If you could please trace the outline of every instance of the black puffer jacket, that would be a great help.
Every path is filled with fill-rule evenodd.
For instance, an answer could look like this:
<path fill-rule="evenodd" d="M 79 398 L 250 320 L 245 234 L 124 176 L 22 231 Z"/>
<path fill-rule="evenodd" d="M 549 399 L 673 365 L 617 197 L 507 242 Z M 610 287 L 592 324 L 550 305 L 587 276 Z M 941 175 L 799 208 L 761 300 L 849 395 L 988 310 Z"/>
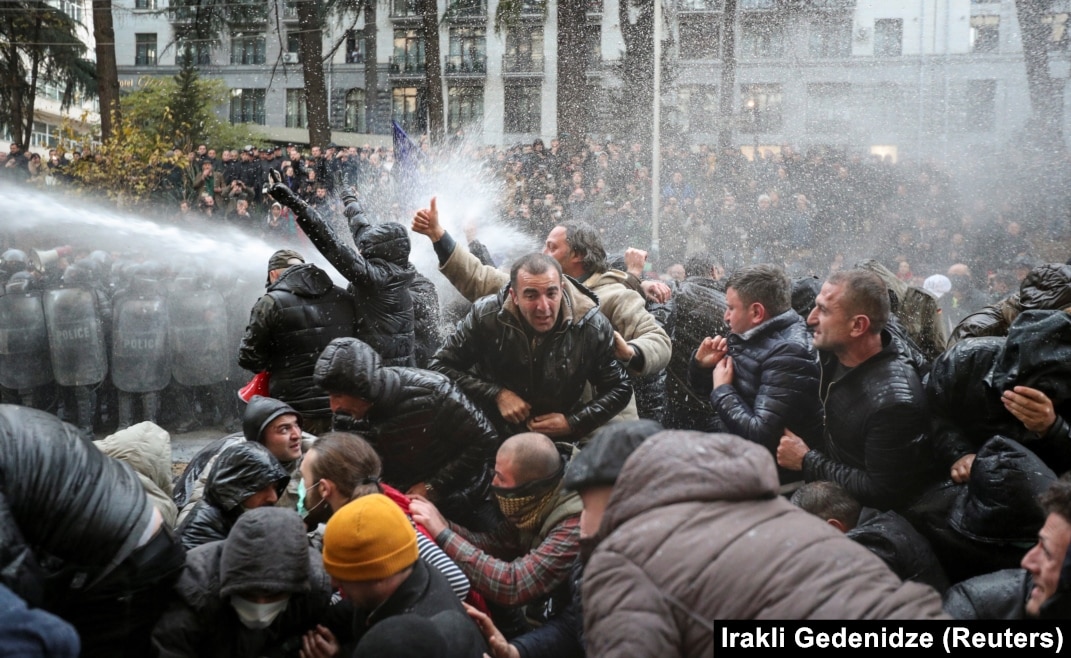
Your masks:
<path fill-rule="evenodd" d="M 369 225 L 357 214 L 351 220 L 354 247 L 333 222 L 327 220 L 283 184 L 275 184 L 270 191 L 272 197 L 294 212 L 298 223 L 323 256 L 350 282 L 358 313 L 356 335 L 374 348 L 389 366 L 414 366 L 414 312 L 411 286 L 416 270 L 409 262 L 410 242 L 406 228 L 396 223 Z"/>
<path fill-rule="evenodd" d="M 37 561 L 44 553 L 88 573 L 87 587 L 129 556 L 151 521 L 152 509 L 138 476 L 129 465 L 104 455 L 98 448 L 81 438 L 77 429 L 42 411 L 14 405 L 0 405 L 0 582 L 32 605 L 57 603 L 46 598 L 40 572 L 36 570 Z M 65 587 L 59 586 L 60 597 Z"/>
<path fill-rule="evenodd" d="M 416 272 L 411 287 L 411 291 L 414 307 L 415 365 L 420 368 L 426 368 L 429 361 L 441 346 L 443 337 L 442 324 L 438 293 L 434 283 L 426 277 Z"/>
<path fill-rule="evenodd" d="M 246 441 L 225 448 L 216 461 L 206 485 L 204 499 L 200 500 L 177 530 L 184 546 L 188 549 L 213 541 L 225 539 L 244 509 L 241 503 L 267 486 L 274 486 L 279 497 L 285 492 L 290 476 L 265 447 L 257 443 Z"/>
<path fill-rule="evenodd" d="M 353 296 L 333 284 L 328 274 L 314 264 L 308 263 L 289 267 L 254 305 L 239 351 L 239 366 L 253 372 L 265 370 L 270 372 L 269 389 L 271 397 L 283 400 L 305 414 L 318 417 L 330 416 L 330 407 L 326 394 L 313 383 L 312 374 L 316 358 L 333 338 L 355 335 L 355 310 Z"/>
<path fill-rule="evenodd" d="M 671 336 L 672 352 L 665 382 L 666 406 L 663 423 L 667 428 L 706 431 L 717 431 L 716 416 L 707 394 L 697 392 L 690 386 L 688 373 L 691 357 L 705 337 L 728 334 L 729 330 L 723 319 L 726 309 L 726 299 L 720 283 L 708 277 L 688 277 L 678 288 L 674 296 L 674 309 L 666 323 L 666 331 Z"/>
<path fill-rule="evenodd" d="M 735 434 L 766 447 L 774 458 L 785 429 L 791 429 L 811 447 L 822 447 L 822 407 L 819 395 L 819 366 L 805 322 L 794 310 L 790 309 L 743 334 L 729 333 L 727 339 L 734 370 L 733 382 L 712 390 L 712 369 L 699 367 L 694 358 L 690 360 L 689 375 L 693 391 L 709 396 L 720 425 L 719 431 Z M 778 468 L 781 484 L 799 480 L 802 476 L 801 472 Z"/>
<path fill-rule="evenodd" d="M 865 547 L 884 561 L 902 580 L 919 582 L 931 586 L 941 594 L 949 587 L 949 580 L 938 558 L 928 540 L 904 517 L 893 511 L 876 513 L 872 510 L 864 510 L 863 516 L 855 527 L 847 532 L 847 536 Z"/>
<path fill-rule="evenodd" d="M 188 553 L 186 567 L 175 586 L 171 604 L 154 628 L 152 639 L 159 658 L 259 658 L 263 656 L 298 656 L 303 634 L 323 622 L 331 601 L 332 589 L 319 553 L 309 547 L 302 521 L 295 512 L 276 508 L 260 508 L 243 515 L 225 541 L 202 545 Z M 266 629 L 252 630 L 243 625 L 229 601 L 231 594 L 248 594 L 254 592 L 287 593 L 289 597 L 286 608 Z"/>
<path fill-rule="evenodd" d="M 836 382 L 829 383 L 836 369 L 836 357 L 831 353 L 821 353 L 822 395 L 826 421 L 824 448 L 810 450 L 804 457 L 804 474 L 807 481 L 829 480 L 838 483 L 863 505 L 881 510 L 902 508 L 916 499 L 925 488 L 936 482 L 925 394 L 917 373 L 898 353 L 889 333 L 883 330 L 881 351 L 853 369 Z"/>
<path fill-rule="evenodd" d="M 363 434 L 375 448 L 383 462 L 383 480 L 403 492 L 421 481 L 432 486 L 432 497 L 448 516 L 485 499 L 492 475 L 491 468 L 500 441 L 494 428 L 482 412 L 453 381 L 440 373 L 413 368 L 384 367 L 379 356 L 365 343 L 353 338 L 333 341 L 324 351 L 316 365 L 316 381 L 323 389 L 354 395 L 373 403 L 365 418 L 368 428 Z"/>
<path fill-rule="evenodd" d="M 627 406 L 631 393 L 625 374 L 614 355 L 612 326 L 600 312 L 595 295 L 570 278 L 563 290 L 559 322 L 534 351 L 518 310 L 510 298 L 508 283 L 498 294 L 480 298 L 428 366 L 454 379 L 471 399 L 479 404 L 504 436 L 527 431 L 523 424 L 511 425 L 501 417 L 495 398 L 501 390 L 508 389 L 531 405 L 530 417 L 551 413 L 563 413 L 572 430 L 569 440 L 578 440 L 611 419 Z M 591 402 L 583 402 L 584 385 L 590 381 L 593 390 Z"/>
<path fill-rule="evenodd" d="M 1061 309 L 1071 306 L 1071 265 L 1055 263 L 1036 266 L 1023 280 L 1018 291 L 999 301 L 967 316 L 953 329 L 949 342 L 950 346 L 968 337 L 995 336 L 1006 336 L 1011 325 L 1021 312 L 1031 310 L 1052 310 Z"/>
<path fill-rule="evenodd" d="M 992 436 L 999 434 L 1023 443 L 1039 456 L 1049 467 L 1059 473 L 1071 469 L 1071 428 L 1067 420 L 1071 415 L 1071 322 L 1071 316 L 1061 311 L 1027 311 L 1020 314 L 1012 325 L 1007 339 L 995 337 L 969 338 L 955 344 L 934 363 L 926 386 L 934 417 L 934 439 L 940 462 L 949 466 L 962 456 L 973 453 Z M 1017 385 L 1029 386 L 1044 392 L 1051 400 L 1057 415 L 1056 424 L 1042 435 L 1031 432 L 1005 408 L 1001 401 L 1001 394 Z"/>

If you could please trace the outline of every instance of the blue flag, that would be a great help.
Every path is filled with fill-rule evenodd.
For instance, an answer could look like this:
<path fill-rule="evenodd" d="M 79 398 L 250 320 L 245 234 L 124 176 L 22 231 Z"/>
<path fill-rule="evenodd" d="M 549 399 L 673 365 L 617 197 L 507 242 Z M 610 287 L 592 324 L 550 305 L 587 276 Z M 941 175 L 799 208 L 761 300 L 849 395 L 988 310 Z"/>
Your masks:
<path fill-rule="evenodd" d="M 418 145 L 414 143 L 397 121 L 392 119 L 393 152 L 394 152 L 395 167 L 399 175 L 405 179 L 411 180 L 415 178 L 421 153 Z"/>

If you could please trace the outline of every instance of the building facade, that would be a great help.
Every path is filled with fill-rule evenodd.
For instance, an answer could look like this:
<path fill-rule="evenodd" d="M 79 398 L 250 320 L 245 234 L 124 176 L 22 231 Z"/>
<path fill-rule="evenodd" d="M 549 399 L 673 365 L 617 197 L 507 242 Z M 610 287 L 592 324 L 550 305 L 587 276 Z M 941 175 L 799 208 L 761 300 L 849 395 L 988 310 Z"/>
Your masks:
<path fill-rule="evenodd" d="M 734 141 L 745 149 L 824 145 L 898 155 L 942 158 L 1004 143 L 1023 130 L 1031 108 L 1013 0 L 738 0 L 735 27 L 736 74 L 733 122 Z M 556 135 L 557 37 L 556 0 L 533 0 L 523 5 L 517 26 L 495 30 L 496 0 L 439 0 L 439 36 L 447 130 L 476 132 L 484 144 L 508 144 Z M 373 12 L 336 21 L 324 38 L 325 68 L 332 127 L 339 143 L 363 143 L 362 134 L 388 135 L 392 117 L 415 134 L 427 126 L 424 43 L 418 0 L 375 2 Z M 272 139 L 304 141 L 306 118 L 295 5 L 287 0 L 232 0 L 251 8 L 219 38 L 193 45 L 201 75 L 222 78 L 232 91 L 219 110 L 233 121 L 259 124 Z M 723 0 L 667 0 L 663 40 L 673 70 L 662 90 L 664 130 L 694 144 L 716 142 L 723 47 Z M 174 26 L 189 17 L 168 8 L 165 0 L 115 0 L 116 49 L 122 88 L 133 89 L 178 71 Z M 624 48 L 619 22 L 619 0 L 590 0 L 585 28 L 589 49 L 589 75 L 599 90 L 615 86 L 614 67 Z M 1047 22 L 1052 28 L 1050 70 L 1058 80 L 1068 78 L 1067 0 L 1057 0 Z M 605 98 L 595 98 L 604 118 L 613 118 Z M 594 133 L 603 137 L 613 121 L 598 121 Z"/>

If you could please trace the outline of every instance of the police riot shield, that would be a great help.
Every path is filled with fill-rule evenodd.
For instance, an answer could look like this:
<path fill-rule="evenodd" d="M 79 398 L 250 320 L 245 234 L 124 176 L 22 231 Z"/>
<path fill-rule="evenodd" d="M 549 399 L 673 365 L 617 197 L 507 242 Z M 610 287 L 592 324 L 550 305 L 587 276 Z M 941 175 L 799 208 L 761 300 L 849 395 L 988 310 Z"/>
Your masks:
<path fill-rule="evenodd" d="M 217 290 L 194 290 L 173 293 L 170 299 L 171 319 L 170 333 L 172 362 L 172 374 L 177 382 L 186 386 L 204 386 L 222 381 L 227 378 L 229 362 L 236 359 L 237 347 L 229 348 L 226 302 Z"/>
<path fill-rule="evenodd" d="M 168 309 L 162 296 L 131 296 L 118 297 L 113 303 L 112 352 L 112 382 L 118 390 L 128 393 L 147 393 L 161 390 L 166 387 L 171 378 L 170 352 L 168 345 Z"/>
<path fill-rule="evenodd" d="M 53 375 L 50 361 L 48 336 L 41 293 L 36 292 L 13 292 L 0 296 L 0 386 L 15 389 L 29 389 L 53 382 Z"/>
<path fill-rule="evenodd" d="M 62 288 L 46 291 L 43 299 L 53 373 L 56 382 L 63 386 L 83 386 L 100 384 L 107 374 L 108 364 L 103 320 L 100 316 L 96 302 L 96 294 L 93 290 L 81 288 Z"/>

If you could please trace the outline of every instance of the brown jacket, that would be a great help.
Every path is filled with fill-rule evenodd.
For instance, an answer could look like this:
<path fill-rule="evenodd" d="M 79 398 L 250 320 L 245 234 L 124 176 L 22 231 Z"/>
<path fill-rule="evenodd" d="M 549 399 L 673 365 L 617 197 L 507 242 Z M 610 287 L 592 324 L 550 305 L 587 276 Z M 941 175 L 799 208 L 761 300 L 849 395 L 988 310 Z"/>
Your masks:
<path fill-rule="evenodd" d="M 715 619 L 944 619 L 939 594 L 919 583 L 904 583 L 875 555 L 825 523 L 776 496 L 779 484 L 774 460 L 765 448 L 732 435 L 668 430 L 651 437 L 629 458 L 617 481 L 599 531 L 601 540 L 584 573 L 583 608 L 588 656 L 629 656 L 633 657 L 712 656 Z"/>

